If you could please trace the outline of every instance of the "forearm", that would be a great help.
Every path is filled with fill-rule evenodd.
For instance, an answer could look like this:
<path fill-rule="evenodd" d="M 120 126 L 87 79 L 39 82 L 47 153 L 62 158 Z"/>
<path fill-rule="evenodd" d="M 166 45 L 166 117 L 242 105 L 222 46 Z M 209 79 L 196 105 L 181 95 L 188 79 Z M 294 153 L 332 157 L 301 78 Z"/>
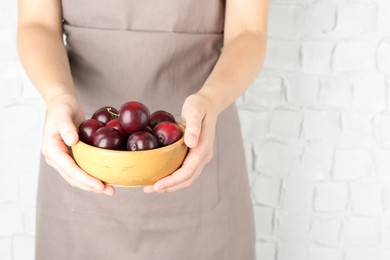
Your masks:
<path fill-rule="evenodd" d="M 266 41 L 265 36 L 253 33 L 243 33 L 224 46 L 222 53 L 212 72 L 200 91 L 199 93 L 207 96 L 212 99 L 218 112 L 222 111 L 236 100 L 239 96 L 243 94 L 259 73 L 265 55 Z"/>
<path fill-rule="evenodd" d="M 27 24 L 20 24 L 18 27 L 18 35 L 17 39 L 19 55 L 23 66 L 31 81 L 41 94 L 45 101 L 49 103 L 56 97 L 63 94 L 74 96 L 76 96 L 76 93 L 73 84 L 68 60 L 61 33 L 48 27 L 38 23 L 29 23 Z"/>

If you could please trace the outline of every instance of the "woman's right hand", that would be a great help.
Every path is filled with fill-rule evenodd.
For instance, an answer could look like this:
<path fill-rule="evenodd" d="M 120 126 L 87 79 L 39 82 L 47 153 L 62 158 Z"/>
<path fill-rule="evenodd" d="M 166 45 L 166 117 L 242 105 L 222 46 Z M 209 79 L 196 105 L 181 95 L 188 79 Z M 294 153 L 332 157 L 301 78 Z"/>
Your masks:
<path fill-rule="evenodd" d="M 80 124 L 85 119 L 85 115 L 78 101 L 74 96 L 68 95 L 63 95 L 55 97 L 48 105 L 48 108 L 44 131 L 44 136 L 43 141 L 42 152 L 47 163 L 58 171 L 65 180 L 73 186 L 85 190 L 113 196 L 116 190 L 111 186 L 105 184 L 99 180 L 89 175 L 77 166 L 71 155 L 69 147 L 78 142 L 78 135 L 76 125 Z"/>

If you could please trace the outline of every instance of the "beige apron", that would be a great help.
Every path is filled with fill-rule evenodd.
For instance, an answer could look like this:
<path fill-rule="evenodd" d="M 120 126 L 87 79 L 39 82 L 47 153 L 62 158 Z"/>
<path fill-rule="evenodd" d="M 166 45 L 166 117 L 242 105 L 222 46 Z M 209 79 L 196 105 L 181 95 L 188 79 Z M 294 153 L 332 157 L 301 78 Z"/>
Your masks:
<path fill-rule="evenodd" d="M 191 188 L 167 194 L 144 194 L 141 188 L 116 188 L 117 192 L 114 197 L 86 192 L 72 187 L 42 159 L 37 206 L 36 260 L 128 260 L 251 260 L 255 258 L 254 248 L 255 242 L 253 214 L 238 116 L 235 106 L 230 106 L 218 119 L 213 161 L 207 166 Z M 154 0 L 62 0 L 65 33 L 72 72 L 82 105 L 88 115 L 102 106 L 109 105 L 118 107 L 126 101 L 135 100 L 145 103 L 151 110 L 163 109 L 171 112 L 180 119 L 181 107 L 186 97 L 199 89 L 207 78 L 216 62 L 222 46 L 225 2 L 221 0 L 172 0 L 168 1 Z"/>

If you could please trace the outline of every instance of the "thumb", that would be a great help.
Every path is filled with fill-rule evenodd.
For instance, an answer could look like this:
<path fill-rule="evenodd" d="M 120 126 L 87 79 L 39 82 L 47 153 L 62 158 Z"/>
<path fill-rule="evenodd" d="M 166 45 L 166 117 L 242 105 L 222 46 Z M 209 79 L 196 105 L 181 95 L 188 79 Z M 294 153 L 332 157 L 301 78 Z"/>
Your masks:
<path fill-rule="evenodd" d="M 188 111 L 188 112 L 182 114 L 182 119 L 186 127 L 184 134 L 184 141 L 186 145 L 190 148 L 194 148 L 198 143 L 199 137 L 201 132 L 203 117 L 203 115 L 199 112 Z"/>
<path fill-rule="evenodd" d="M 58 129 L 62 139 L 63 139 L 66 145 L 71 146 L 75 144 L 78 140 L 78 135 L 76 127 L 72 119 L 69 115 L 65 114 L 58 118 Z"/>
<path fill-rule="evenodd" d="M 75 144 L 78 140 L 78 136 L 76 128 L 71 120 L 66 120 L 68 121 L 62 121 L 60 124 L 59 128 L 59 132 L 66 145 L 71 146 Z"/>

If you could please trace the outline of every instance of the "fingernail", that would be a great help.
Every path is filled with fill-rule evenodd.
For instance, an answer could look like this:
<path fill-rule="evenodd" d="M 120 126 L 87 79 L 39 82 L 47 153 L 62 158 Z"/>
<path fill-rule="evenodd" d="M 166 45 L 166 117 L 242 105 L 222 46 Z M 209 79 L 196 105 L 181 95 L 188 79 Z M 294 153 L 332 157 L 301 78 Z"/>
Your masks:
<path fill-rule="evenodd" d="M 145 187 L 143 191 L 146 193 L 151 193 L 155 191 L 153 187 L 154 186 L 149 186 Z"/>
<path fill-rule="evenodd" d="M 187 142 L 188 146 L 193 147 L 195 146 L 196 142 L 194 137 L 192 136 L 188 136 L 186 142 L 187 140 L 186 144 Z"/>
<path fill-rule="evenodd" d="M 66 143 L 69 145 L 71 145 L 75 142 L 76 138 L 76 136 L 72 134 L 68 134 L 70 135 L 67 135 L 66 139 Z"/>
<path fill-rule="evenodd" d="M 103 192 L 104 194 L 109 196 L 113 196 L 113 195 L 112 191 L 108 190 L 104 190 Z"/>
<path fill-rule="evenodd" d="M 164 187 L 160 184 L 156 184 L 154 187 L 155 190 L 159 192 L 163 191 Z"/>

